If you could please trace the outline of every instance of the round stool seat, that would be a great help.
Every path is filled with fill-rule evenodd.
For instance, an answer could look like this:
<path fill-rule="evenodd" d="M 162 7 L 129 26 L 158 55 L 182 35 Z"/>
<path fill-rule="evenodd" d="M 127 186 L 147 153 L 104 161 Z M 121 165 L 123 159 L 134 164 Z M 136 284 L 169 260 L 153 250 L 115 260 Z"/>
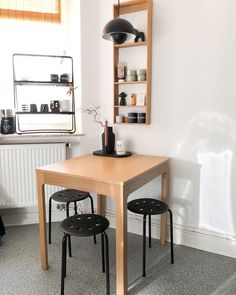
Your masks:
<path fill-rule="evenodd" d="M 80 201 L 85 199 L 91 195 L 87 192 L 79 190 L 71 189 L 64 189 L 66 190 L 61 190 L 57 192 L 54 193 L 51 197 L 54 201 L 66 203 Z"/>
<path fill-rule="evenodd" d="M 67 218 L 62 221 L 60 225 L 62 231 L 67 234 L 69 235 L 76 236 L 81 236 L 83 237 L 90 236 L 104 232 L 109 226 L 109 220 L 104 217 L 100 215 L 96 214 L 79 214 Z"/>
<path fill-rule="evenodd" d="M 138 214 L 149 215 L 156 215 L 165 213 L 168 209 L 168 205 L 165 203 L 159 200 L 151 198 L 139 198 L 141 199 L 136 199 L 129 202 L 128 203 L 127 205 L 129 210 L 133 212 Z"/>

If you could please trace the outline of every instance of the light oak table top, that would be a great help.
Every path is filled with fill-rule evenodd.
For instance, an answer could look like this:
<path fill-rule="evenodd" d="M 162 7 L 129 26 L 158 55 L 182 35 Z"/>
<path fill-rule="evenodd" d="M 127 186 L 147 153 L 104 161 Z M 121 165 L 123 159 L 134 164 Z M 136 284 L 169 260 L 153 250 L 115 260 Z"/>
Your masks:
<path fill-rule="evenodd" d="M 79 157 L 74 158 L 57 163 L 38 168 L 37 167 L 38 191 L 39 221 L 40 237 L 41 265 L 45 271 L 48 267 L 48 257 L 46 231 L 45 200 L 44 195 L 44 184 L 49 184 L 56 185 L 68 188 L 74 188 L 97 193 L 98 197 L 98 213 L 105 214 L 105 196 L 110 196 L 114 198 L 116 205 L 116 293 L 120 295 L 127 294 L 128 283 L 127 272 L 127 199 L 130 194 L 150 181 L 158 176 L 162 176 L 161 200 L 168 201 L 169 159 L 164 157 L 138 155 L 122 158 L 117 158 L 88 155 Z M 166 238 L 165 234 L 166 230 L 166 218 L 165 214 L 161 218 L 161 243 L 164 244 Z"/>
<path fill-rule="evenodd" d="M 126 183 L 130 181 L 136 177 L 145 174 L 150 171 L 157 166 L 162 164 L 169 159 L 165 157 L 160 157 L 140 155 L 133 155 L 129 157 L 119 158 L 96 156 L 90 154 L 80 157 L 74 158 L 57 163 L 38 168 L 37 170 L 42 171 L 49 173 L 66 175 L 82 177 L 86 179 L 103 182 L 114 184 L 122 184 Z"/>

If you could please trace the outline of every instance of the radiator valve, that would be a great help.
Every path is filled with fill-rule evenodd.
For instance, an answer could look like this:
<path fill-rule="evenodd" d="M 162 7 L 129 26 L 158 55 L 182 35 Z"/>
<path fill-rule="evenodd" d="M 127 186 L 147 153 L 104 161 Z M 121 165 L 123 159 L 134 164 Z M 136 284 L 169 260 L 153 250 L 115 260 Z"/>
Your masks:
<path fill-rule="evenodd" d="M 56 208 L 61 211 L 65 210 L 66 209 L 66 205 L 64 204 L 57 204 Z"/>

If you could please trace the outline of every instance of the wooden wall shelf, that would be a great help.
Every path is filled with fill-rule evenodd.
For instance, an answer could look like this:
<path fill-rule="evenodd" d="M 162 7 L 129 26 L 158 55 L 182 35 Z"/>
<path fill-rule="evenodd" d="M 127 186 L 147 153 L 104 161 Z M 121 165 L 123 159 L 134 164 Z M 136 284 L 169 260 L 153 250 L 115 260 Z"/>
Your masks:
<path fill-rule="evenodd" d="M 150 124 L 151 120 L 151 94 L 152 72 L 152 0 L 133 0 L 129 1 L 120 3 L 120 14 L 122 18 L 122 14 L 127 14 L 134 13 L 142 11 L 146 12 L 146 24 L 145 41 L 133 42 L 129 42 L 122 44 L 113 46 L 113 102 L 113 122 L 116 123 L 116 115 L 117 116 L 121 115 L 124 116 L 124 123 L 117 123 L 118 124 L 125 124 L 140 125 L 140 123 L 126 123 L 127 119 L 126 114 L 128 113 L 128 109 L 133 109 L 138 108 L 142 112 L 146 112 L 146 123 L 141 123 L 141 125 Z M 139 47 L 146 47 L 145 51 L 146 57 L 146 81 L 133 81 L 117 82 L 117 66 L 120 60 L 120 49 L 133 50 L 134 54 L 140 52 L 135 49 Z M 132 86 L 132 94 L 135 86 L 145 88 L 146 99 L 145 100 L 145 106 L 132 106 L 128 105 L 122 106 L 119 105 L 119 93 L 123 91 L 123 86 L 127 89 Z M 113 16 L 114 18 L 118 16 L 118 5 L 114 3 L 113 10 Z M 121 53 L 127 53 L 127 51 Z M 139 90 L 137 87 L 137 93 Z M 127 59 L 127 64 L 129 61 Z"/>
<path fill-rule="evenodd" d="M 133 47 L 146 46 L 147 44 L 147 42 L 146 41 L 142 42 L 138 42 L 134 43 L 136 42 L 128 43 L 114 45 L 115 48 L 128 48 Z"/>
<path fill-rule="evenodd" d="M 126 81 L 124 82 L 114 82 L 115 85 L 132 84 L 145 84 L 148 82 L 146 81 Z"/>
<path fill-rule="evenodd" d="M 134 105 L 135 106 L 127 105 L 124 106 L 118 105 L 113 106 L 116 108 L 146 108 L 145 104 L 144 106 L 140 106 Z"/>

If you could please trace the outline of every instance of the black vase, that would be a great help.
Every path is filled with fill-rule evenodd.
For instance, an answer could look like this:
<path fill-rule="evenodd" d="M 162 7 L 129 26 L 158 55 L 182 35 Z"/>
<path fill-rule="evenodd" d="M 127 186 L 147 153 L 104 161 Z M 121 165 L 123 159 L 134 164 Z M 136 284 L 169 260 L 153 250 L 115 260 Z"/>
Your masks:
<path fill-rule="evenodd" d="M 115 134 L 113 132 L 112 127 L 107 127 L 108 129 L 108 143 L 106 147 L 105 144 L 105 134 L 103 131 L 102 136 L 102 149 L 104 154 L 110 154 L 114 153 L 115 147 Z"/>

